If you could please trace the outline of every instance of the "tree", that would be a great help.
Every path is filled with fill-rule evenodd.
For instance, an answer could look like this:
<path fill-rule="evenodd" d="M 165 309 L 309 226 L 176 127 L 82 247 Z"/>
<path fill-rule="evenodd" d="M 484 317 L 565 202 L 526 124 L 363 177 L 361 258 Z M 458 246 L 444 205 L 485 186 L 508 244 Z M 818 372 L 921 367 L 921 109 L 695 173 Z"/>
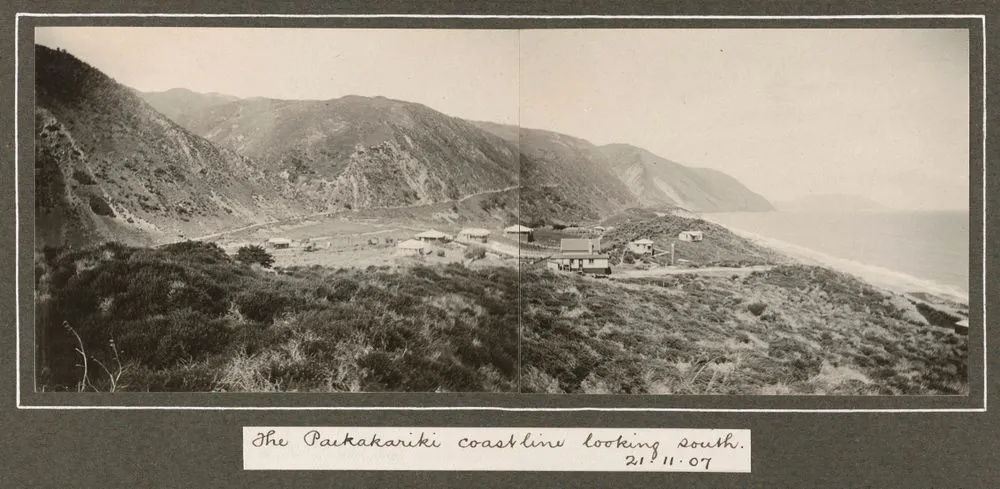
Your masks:
<path fill-rule="evenodd" d="M 262 247 L 258 245 L 248 245 L 240 248 L 237 253 L 236 258 L 239 261 L 246 264 L 251 264 L 256 263 L 266 268 L 270 268 L 274 262 L 274 257 Z"/>

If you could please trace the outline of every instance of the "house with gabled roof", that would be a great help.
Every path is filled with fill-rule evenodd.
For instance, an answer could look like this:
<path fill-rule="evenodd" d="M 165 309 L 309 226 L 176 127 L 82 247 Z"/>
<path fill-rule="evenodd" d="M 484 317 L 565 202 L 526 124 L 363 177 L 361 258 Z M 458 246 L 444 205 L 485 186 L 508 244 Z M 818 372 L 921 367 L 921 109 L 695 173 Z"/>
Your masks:
<path fill-rule="evenodd" d="M 601 249 L 600 238 L 595 239 L 562 239 L 560 245 L 560 253 L 550 258 L 548 268 L 556 270 L 571 271 L 606 275 L 611 273 L 611 269 L 608 255 L 600 253 Z"/>

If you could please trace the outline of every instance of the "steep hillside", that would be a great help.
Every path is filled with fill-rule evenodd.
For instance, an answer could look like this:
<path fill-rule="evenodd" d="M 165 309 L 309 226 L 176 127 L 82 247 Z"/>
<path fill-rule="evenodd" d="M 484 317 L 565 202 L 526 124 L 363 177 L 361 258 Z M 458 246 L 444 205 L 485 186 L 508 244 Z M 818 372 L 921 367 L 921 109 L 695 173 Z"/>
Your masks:
<path fill-rule="evenodd" d="M 160 92 L 135 92 L 155 109 L 174 121 L 183 114 L 195 110 L 205 110 L 240 99 L 234 96 L 216 93 L 200 93 L 182 88 L 175 88 Z"/>
<path fill-rule="evenodd" d="M 704 212 L 749 211 L 770 211 L 774 209 L 765 198 L 751 191 L 734 178 L 720 171 L 704 168 L 691 168 L 660 157 L 644 149 L 624 144 L 611 144 L 599 148 L 618 176 L 645 205 L 675 204 L 693 211 Z"/>
<path fill-rule="evenodd" d="M 602 217 L 630 206 L 665 207 L 679 207 L 698 212 L 743 211 L 768 211 L 774 209 L 765 198 L 752 192 L 734 178 L 716 170 L 688 167 L 659 157 L 643 149 L 623 144 L 596 146 L 584 140 L 553 132 L 531 129 L 524 129 L 487 122 L 476 122 L 478 126 L 499 136 L 518 142 L 522 155 L 521 173 L 523 181 L 535 184 L 560 184 L 556 193 L 562 196 L 574 196 L 606 204 L 600 208 Z"/>
<path fill-rule="evenodd" d="M 178 235 L 196 235 L 306 212 L 310 205 L 290 192 L 285 185 L 272 183 L 247 157 L 220 148 L 178 126 L 144 102 L 130 90 L 66 52 L 36 46 L 36 187 L 37 245 L 80 245 L 104 238 L 133 242 L 176 239 Z"/>
<path fill-rule="evenodd" d="M 252 98 L 202 110 L 196 107 L 176 117 L 179 124 L 216 143 L 262 162 L 266 170 L 293 185 L 301 192 L 323 199 L 331 205 L 352 209 L 418 205 L 453 200 L 472 195 L 516 186 L 518 173 L 517 147 L 464 121 L 446 116 L 423 105 L 377 97 L 346 96 L 338 99 L 319 101 Z"/>
<path fill-rule="evenodd" d="M 610 166 L 595 146 L 584 140 L 555 132 L 477 121 L 476 125 L 484 130 L 517 144 L 521 153 L 520 176 L 522 184 L 531 188 L 531 192 L 521 196 L 522 221 L 538 223 L 600 218 L 639 204 L 639 200 L 610 170 Z M 555 220 L 550 212 L 554 209 L 560 209 Z"/>

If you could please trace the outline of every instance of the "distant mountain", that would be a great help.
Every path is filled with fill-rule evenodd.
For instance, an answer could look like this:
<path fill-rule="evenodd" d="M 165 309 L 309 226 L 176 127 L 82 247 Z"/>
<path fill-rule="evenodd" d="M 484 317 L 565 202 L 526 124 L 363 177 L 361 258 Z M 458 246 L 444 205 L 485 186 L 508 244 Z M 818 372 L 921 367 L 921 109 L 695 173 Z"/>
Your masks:
<path fill-rule="evenodd" d="M 184 113 L 196 110 L 206 110 L 216 106 L 239 100 L 237 96 L 215 93 L 201 93 L 182 88 L 175 88 L 160 92 L 135 92 L 155 109 L 169 118 L 175 120 Z"/>
<path fill-rule="evenodd" d="M 131 90 L 64 51 L 36 46 L 35 177 L 36 245 L 74 245 L 109 239 L 140 243 L 215 232 L 224 229 L 307 212 L 313 208 L 307 200 L 293 194 L 289 188 L 268 178 L 250 158 L 219 147 L 185 130 L 147 104 Z"/>
<path fill-rule="evenodd" d="M 793 200 L 776 203 L 777 208 L 782 211 L 820 211 L 825 212 L 848 211 L 880 211 L 889 210 L 889 208 L 866 197 L 854 194 L 812 194 Z"/>
<path fill-rule="evenodd" d="M 573 139 L 553 133 L 530 132 L 523 136 L 533 141 L 532 151 L 523 151 L 518 129 L 499 125 L 488 131 L 480 124 L 448 116 L 423 105 L 380 97 L 347 96 L 331 100 L 281 100 L 261 98 L 245 99 L 207 108 L 195 105 L 175 117 L 179 124 L 215 143 L 251 157 L 263 164 L 266 171 L 283 178 L 302 192 L 323 196 L 331 206 L 357 209 L 387 207 L 403 207 L 451 201 L 505 189 L 521 189 L 514 200 L 496 198 L 485 201 L 485 205 L 496 205 L 517 213 L 525 223 L 598 217 L 636 202 L 626 187 L 619 183 L 603 164 L 580 159 L 566 160 L 560 151 L 549 150 L 553 137 Z"/>
<path fill-rule="evenodd" d="M 655 155 L 646 150 L 625 144 L 596 146 L 584 140 L 553 132 L 533 129 L 523 129 L 491 123 L 477 122 L 479 126 L 496 134 L 513 140 L 516 134 L 522 155 L 522 177 L 530 181 L 561 183 L 562 189 L 578 189 L 597 185 L 600 201 L 611 204 L 601 209 L 602 217 L 633 206 L 662 207 L 679 207 L 698 212 L 747 211 L 771 211 L 774 207 L 763 197 L 754 193 L 730 176 L 716 170 L 683 166 Z"/>
<path fill-rule="evenodd" d="M 751 191 L 733 177 L 713 169 L 688 167 L 658 156 L 644 149 L 625 144 L 610 144 L 599 148 L 615 172 L 628 186 L 644 205 L 673 204 L 695 212 L 771 211 L 775 208 L 763 197 Z"/>

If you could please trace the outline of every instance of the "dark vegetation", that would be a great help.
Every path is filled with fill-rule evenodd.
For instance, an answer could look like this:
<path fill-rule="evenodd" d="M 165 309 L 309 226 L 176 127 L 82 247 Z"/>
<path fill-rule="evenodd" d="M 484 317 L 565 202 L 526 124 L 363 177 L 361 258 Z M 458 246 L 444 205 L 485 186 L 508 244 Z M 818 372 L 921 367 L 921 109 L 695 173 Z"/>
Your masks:
<path fill-rule="evenodd" d="M 258 245 L 248 245 L 239 248 L 235 257 L 237 261 L 247 264 L 258 264 L 265 268 L 270 268 L 274 262 L 274 257 L 262 247 Z"/>
<path fill-rule="evenodd" d="M 457 264 L 435 268 L 419 266 L 405 271 L 328 269 L 320 267 L 286 269 L 271 275 L 232 259 L 213 243 L 185 242 L 152 249 L 106 244 L 80 251 L 45 250 L 36 263 L 37 296 L 36 319 L 40 359 L 39 387 L 48 391 L 77 390 L 82 374 L 74 348 L 81 344 L 88 357 L 113 365 L 109 340 L 114 340 L 124 368 L 116 390 L 163 391 L 508 391 L 516 388 L 517 270 L 510 268 L 469 269 Z M 99 369 L 90 369 L 86 384 L 97 390 L 109 390 L 108 377 Z M 79 342 L 63 327 L 66 323 L 80 336 Z"/>
<path fill-rule="evenodd" d="M 517 388 L 518 316 L 521 312 L 521 384 L 523 392 L 666 394 L 827 394 L 846 395 L 967 394 L 967 337 L 939 327 L 903 296 L 886 294 L 852 277 L 819 267 L 782 265 L 768 271 L 722 277 L 686 275 L 600 281 L 574 275 L 505 267 L 470 268 L 457 263 L 435 267 L 344 269 L 298 267 L 270 273 L 231 258 L 214 244 L 190 241 L 156 248 L 136 248 L 110 243 L 76 252 L 47 248 L 36 260 L 37 301 L 36 322 L 40 363 L 38 385 L 45 390 L 80 390 L 82 372 L 74 349 L 81 346 L 96 363 L 125 366 L 116 378 L 97 368 L 90 369 L 84 387 L 93 390 L 214 391 L 512 391 Z"/>
<path fill-rule="evenodd" d="M 606 282 L 548 272 L 522 271 L 522 385 L 525 392 L 665 394 L 827 394 L 848 395 L 967 394 L 967 338 L 928 324 L 907 299 L 886 294 L 852 277 L 822 268 L 794 265 L 753 273 L 743 278 L 684 275 Z"/>

